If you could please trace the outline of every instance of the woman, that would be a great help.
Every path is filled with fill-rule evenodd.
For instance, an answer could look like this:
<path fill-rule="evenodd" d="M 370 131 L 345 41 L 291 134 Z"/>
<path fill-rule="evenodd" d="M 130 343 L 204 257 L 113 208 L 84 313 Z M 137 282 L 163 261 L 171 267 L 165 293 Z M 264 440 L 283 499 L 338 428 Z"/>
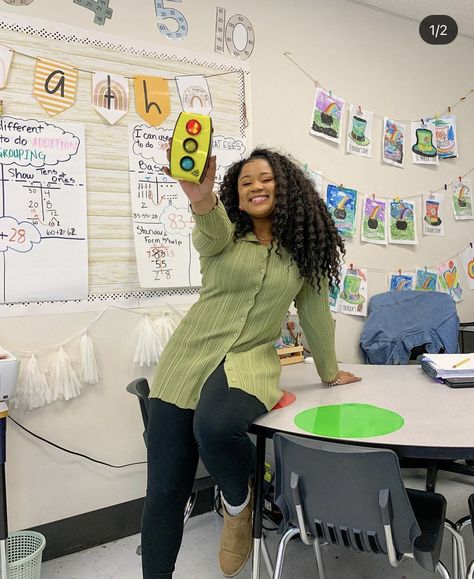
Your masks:
<path fill-rule="evenodd" d="M 171 579 L 182 536 L 184 506 L 191 492 L 199 455 L 221 490 L 224 507 L 224 526 L 218 562 L 225 577 L 232 577 L 240 572 L 250 554 L 252 501 L 249 480 L 253 464 L 254 448 L 247 435 L 248 428 L 256 418 L 271 409 L 280 398 L 279 381 L 281 368 L 274 344 L 280 334 L 283 320 L 293 300 L 320 376 L 326 385 L 346 384 L 361 379 L 338 369 L 334 341 L 334 326 L 328 305 L 328 285 L 338 282 L 340 255 L 344 253 L 344 245 L 324 204 L 303 172 L 285 156 L 265 149 L 256 149 L 247 159 L 230 166 L 220 188 L 220 200 L 213 192 L 216 164 L 215 157 L 211 158 L 203 184 L 180 182 L 194 213 L 193 243 L 200 256 L 202 287 L 199 299 L 191 308 L 168 343 L 159 361 L 151 390 L 149 423 L 147 428 L 148 482 L 142 525 L 142 550 L 144 579 Z"/>

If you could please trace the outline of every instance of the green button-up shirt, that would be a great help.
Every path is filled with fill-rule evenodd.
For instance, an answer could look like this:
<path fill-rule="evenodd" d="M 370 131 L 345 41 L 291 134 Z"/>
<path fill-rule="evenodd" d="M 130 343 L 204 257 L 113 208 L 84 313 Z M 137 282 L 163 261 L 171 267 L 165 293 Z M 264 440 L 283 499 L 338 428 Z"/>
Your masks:
<path fill-rule="evenodd" d="M 300 322 L 322 381 L 334 380 L 338 370 L 334 340 L 334 324 L 328 305 L 328 284 L 323 282 L 320 294 L 301 276 L 295 263 L 291 264 L 291 255 L 283 248 L 278 256 L 275 249 L 260 244 L 252 232 L 234 243 L 234 226 L 229 219 L 223 205 L 220 201 L 208 215 L 194 215 L 193 243 L 200 256 L 202 287 L 198 301 L 188 311 L 166 346 L 158 362 L 150 395 L 183 408 L 195 409 L 204 383 L 223 359 L 229 387 L 238 388 L 257 397 L 269 411 L 281 397 L 279 386 L 281 367 L 274 344 L 280 335 L 282 323 L 291 304 L 295 300 Z"/>

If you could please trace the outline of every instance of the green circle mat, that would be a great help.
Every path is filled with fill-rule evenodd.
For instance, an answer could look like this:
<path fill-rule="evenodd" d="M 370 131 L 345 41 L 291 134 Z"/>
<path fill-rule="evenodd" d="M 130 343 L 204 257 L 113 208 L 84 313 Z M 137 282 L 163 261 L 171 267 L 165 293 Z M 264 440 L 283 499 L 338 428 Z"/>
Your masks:
<path fill-rule="evenodd" d="M 366 438 L 378 436 L 394 432 L 403 426 L 404 420 L 400 415 L 387 409 L 367 404 L 348 403 L 346 404 L 321 406 L 305 410 L 296 415 L 294 421 L 297 426 L 307 432 L 324 436 L 340 438 Z"/>

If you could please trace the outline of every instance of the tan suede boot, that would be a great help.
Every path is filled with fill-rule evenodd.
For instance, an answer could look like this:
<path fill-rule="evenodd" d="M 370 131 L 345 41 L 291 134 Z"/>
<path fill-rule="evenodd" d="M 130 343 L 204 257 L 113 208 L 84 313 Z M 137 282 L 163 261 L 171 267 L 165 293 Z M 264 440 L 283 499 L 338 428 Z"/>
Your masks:
<path fill-rule="evenodd" d="M 248 503 L 241 513 L 235 516 L 229 515 L 223 505 L 224 526 L 221 538 L 221 542 L 219 554 L 219 564 L 222 574 L 226 577 L 233 577 L 241 571 L 250 556 L 252 545 L 252 521 L 253 499 L 252 489 L 250 489 L 250 498 Z"/>

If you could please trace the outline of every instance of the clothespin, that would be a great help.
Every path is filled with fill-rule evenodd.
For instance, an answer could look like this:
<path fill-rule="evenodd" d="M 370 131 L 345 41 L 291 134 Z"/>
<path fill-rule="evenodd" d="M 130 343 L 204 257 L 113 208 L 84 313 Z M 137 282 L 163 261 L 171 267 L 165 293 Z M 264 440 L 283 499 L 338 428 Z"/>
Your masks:
<path fill-rule="evenodd" d="M 362 113 L 361 105 L 358 105 L 358 114 L 361 115 Z"/>
<path fill-rule="evenodd" d="M 398 269 L 398 275 L 401 275 L 401 269 Z"/>
<path fill-rule="evenodd" d="M 427 267 L 425 264 L 424 269 L 425 273 L 427 273 Z"/>
<path fill-rule="evenodd" d="M 401 200 L 399 196 L 396 196 L 394 199 L 394 200 L 396 203 L 400 203 L 401 201 Z"/>
<path fill-rule="evenodd" d="M 435 114 L 434 116 L 436 120 L 438 120 L 440 115 L 439 113 L 435 113 Z"/>
<path fill-rule="evenodd" d="M 461 183 L 462 179 L 462 176 L 459 176 L 459 180 Z"/>
<path fill-rule="evenodd" d="M 350 263 L 349 269 L 352 270 L 354 270 L 353 263 Z"/>
<path fill-rule="evenodd" d="M 447 190 L 447 184 L 444 184 L 444 188 L 446 192 Z"/>
<path fill-rule="evenodd" d="M 473 244 L 471 241 L 470 244 L 471 250 L 473 248 Z"/>
<path fill-rule="evenodd" d="M 375 195 L 373 192 L 372 196 L 372 200 L 375 201 Z"/>
<path fill-rule="evenodd" d="M 448 113 L 451 113 L 451 107 L 452 106 L 448 105 Z"/>
<path fill-rule="evenodd" d="M 330 88 L 329 90 L 328 93 L 329 91 L 329 96 L 332 97 L 332 91 Z"/>
<path fill-rule="evenodd" d="M 424 127 L 425 124 L 423 117 L 422 119 L 421 117 L 421 122 Z"/>
<path fill-rule="evenodd" d="M 304 171 L 307 172 L 308 172 L 308 166 L 305 162 L 304 167 Z"/>
<path fill-rule="evenodd" d="M 343 187 L 344 187 L 342 183 L 339 185 L 339 189 L 343 189 Z"/>
<path fill-rule="evenodd" d="M 0 118 L 3 114 L 3 100 L 0 100 Z"/>

